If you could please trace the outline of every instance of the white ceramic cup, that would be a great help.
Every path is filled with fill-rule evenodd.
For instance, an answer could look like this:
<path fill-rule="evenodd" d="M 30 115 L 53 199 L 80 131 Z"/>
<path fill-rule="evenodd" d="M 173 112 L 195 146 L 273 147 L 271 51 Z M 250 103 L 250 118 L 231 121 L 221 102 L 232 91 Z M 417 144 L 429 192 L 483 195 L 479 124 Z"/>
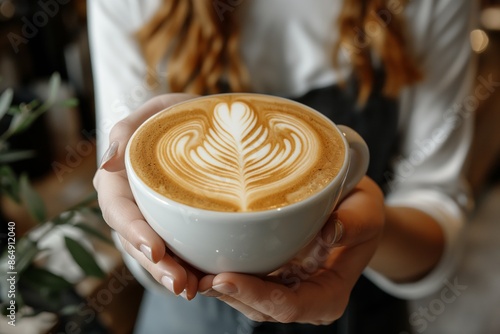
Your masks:
<path fill-rule="evenodd" d="M 337 202 L 354 188 L 365 174 L 369 163 L 369 152 L 366 143 L 355 131 L 346 126 L 336 125 L 329 120 L 333 131 L 338 131 L 343 139 L 345 155 L 344 164 L 336 177 L 324 188 L 317 193 L 301 201 L 281 208 L 252 212 L 218 212 L 192 207 L 179 203 L 156 192 L 150 188 L 137 176 L 131 165 L 129 150 L 133 135 L 127 146 L 125 160 L 128 178 L 136 203 L 149 224 L 164 240 L 171 251 L 194 267 L 206 273 L 236 272 L 252 274 L 268 274 L 290 261 L 300 250 L 313 240 L 333 211 Z M 319 113 L 313 109 L 303 106 L 303 108 L 313 113 Z M 287 103 L 298 103 L 288 100 Z M 151 118 L 146 122 L 155 120 Z"/>

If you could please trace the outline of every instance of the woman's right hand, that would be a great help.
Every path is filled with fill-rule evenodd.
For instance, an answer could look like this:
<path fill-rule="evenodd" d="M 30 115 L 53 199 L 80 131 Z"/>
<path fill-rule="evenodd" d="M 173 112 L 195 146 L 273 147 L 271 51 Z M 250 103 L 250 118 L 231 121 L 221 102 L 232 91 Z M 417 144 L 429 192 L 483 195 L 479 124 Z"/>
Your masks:
<path fill-rule="evenodd" d="M 103 156 L 101 164 L 95 175 L 93 182 L 98 194 L 98 200 L 105 221 L 116 233 L 120 240 L 124 250 L 129 254 L 159 282 L 176 295 L 180 294 L 187 299 L 191 299 L 195 297 L 198 287 L 198 278 L 195 271 L 174 256 L 167 250 L 164 242 L 161 238 L 147 223 L 136 204 L 131 191 L 125 169 L 124 158 L 126 145 L 135 130 L 148 118 L 158 112 L 176 103 L 196 97 L 195 95 L 185 94 L 166 94 L 151 99 L 136 111 L 116 124 L 111 130 L 109 140 L 110 146 Z"/>

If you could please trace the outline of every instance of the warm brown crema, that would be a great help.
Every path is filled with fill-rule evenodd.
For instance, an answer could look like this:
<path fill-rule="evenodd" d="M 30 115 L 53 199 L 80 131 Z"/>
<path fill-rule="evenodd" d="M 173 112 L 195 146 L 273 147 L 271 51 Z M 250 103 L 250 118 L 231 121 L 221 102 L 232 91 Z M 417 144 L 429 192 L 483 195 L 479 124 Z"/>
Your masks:
<path fill-rule="evenodd" d="M 130 151 L 133 169 L 146 184 L 157 192 L 177 202 L 204 209 L 219 211 L 258 211 L 281 207 L 303 200 L 323 188 L 337 175 L 343 164 L 345 149 L 339 134 L 330 122 L 302 105 L 283 99 L 251 94 L 227 94 L 210 96 L 187 101 L 176 105 L 156 115 L 141 127 L 132 140 Z"/>

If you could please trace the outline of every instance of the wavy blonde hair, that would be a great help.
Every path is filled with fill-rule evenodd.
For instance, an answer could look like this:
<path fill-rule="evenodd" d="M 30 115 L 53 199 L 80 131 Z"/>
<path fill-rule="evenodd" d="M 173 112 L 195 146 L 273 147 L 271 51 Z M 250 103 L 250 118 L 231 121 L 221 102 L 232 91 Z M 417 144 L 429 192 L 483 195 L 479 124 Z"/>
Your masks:
<path fill-rule="evenodd" d="M 168 62 L 168 70 L 167 81 L 172 92 L 189 92 L 199 94 L 207 94 L 218 93 L 224 89 L 224 84 L 228 85 L 227 89 L 234 92 L 250 90 L 247 71 L 239 53 L 240 28 L 234 14 L 221 16 L 212 0 L 164 0 L 160 8 L 151 20 L 137 32 L 137 39 L 148 66 L 154 69 L 165 57 Z M 373 87 L 374 75 L 372 52 L 380 59 L 385 71 L 385 85 L 382 92 L 389 97 L 396 97 L 404 86 L 413 84 L 421 79 L 421 73 L 407 49 L 404 38 L 404 22 L 402 14 L 406 0 L 345 0 L 336 27 L 340 37 L 334 48 L 333 66 L 339 67 L 338 60 L 342 53 L 347 56 L 360 83 L 358 97 L 359 101 L 366 101 Z"/>

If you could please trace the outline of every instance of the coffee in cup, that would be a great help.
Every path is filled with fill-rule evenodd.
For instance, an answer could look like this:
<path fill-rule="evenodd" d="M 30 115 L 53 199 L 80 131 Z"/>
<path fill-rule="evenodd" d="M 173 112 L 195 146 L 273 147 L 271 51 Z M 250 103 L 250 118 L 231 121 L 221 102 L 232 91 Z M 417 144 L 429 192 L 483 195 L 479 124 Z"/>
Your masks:
<path fill-rule="evenodd" d="M 366 144 L 360 136 L 350 128 L 335 124 L 315 110 L 299 103 L 283 98 L 259 94 L 234 93 L 204 96 L 176 104 L 152 116 L 135 131 L 128 143 L 125 156 L 126 171 L 135 200 L 148 224 L 163 238 L 168 248 L 179 257 L 196 268 L 207 273 L 236 272 L 252 274 L 268 274 L 288 262 L 317 235 L 341 198 L 351 191 L 364 175 L 368 167 L 369 153 Z"/>
<path fill-rule="evenodd" d="M 170 108 L 157 116 L 138 130 L 130 147 L 131 162 L 134 170 L 145 184 L 160 194 L 180 203 L 206 210 L 238 212 L 267 210 L 282 207 L 302 200 L 322 189 L 337 175 L 344 162 L 344 147 L 339 131 L 333 131 L 329 120 L 316 113 L 305 112 L 303 104 L 287 103 L 270 96 L 247 94 L 227 94 L 191 100 Z"/>

